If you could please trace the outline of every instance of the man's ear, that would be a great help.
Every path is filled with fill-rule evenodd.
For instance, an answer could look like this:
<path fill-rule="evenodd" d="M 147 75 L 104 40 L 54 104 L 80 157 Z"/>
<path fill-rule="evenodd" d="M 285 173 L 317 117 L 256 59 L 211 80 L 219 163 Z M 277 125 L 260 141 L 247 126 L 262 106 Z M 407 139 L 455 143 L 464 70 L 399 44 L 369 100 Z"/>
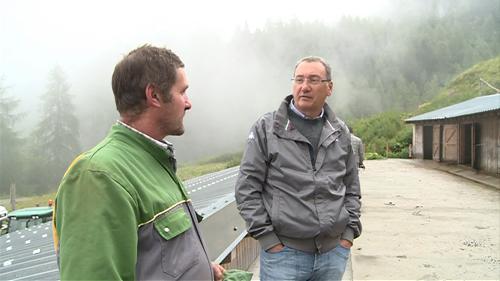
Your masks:
<path fill-rule="evenodd" d="M 328 95 L 329 96 L 333 94 L 334 89 L 334 85 L 333 81 L 329 81 L 328 88 L 329 86 L 330 91 Z"/>
<path fill-rule="evenodd" d="M 159 94 L 155 86 L 151 84 L 148 84 L 146 87 L 145 92 L 146 100 L 146 104 L 149 106 L 156 107 L 160 106 L 161 100 L 160 102 Z"/>

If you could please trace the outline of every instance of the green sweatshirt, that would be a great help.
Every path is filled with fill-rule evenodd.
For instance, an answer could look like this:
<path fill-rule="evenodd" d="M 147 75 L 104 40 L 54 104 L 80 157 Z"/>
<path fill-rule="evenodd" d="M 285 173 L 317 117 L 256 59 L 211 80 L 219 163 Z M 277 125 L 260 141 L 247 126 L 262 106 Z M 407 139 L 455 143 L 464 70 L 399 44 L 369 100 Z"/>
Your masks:
<path fill-rule="evenodd" d="M 193 207 L 182 184 L 173 171 L 174 159 L 172 153 L 138 133 L 120 124 L 115 124 L 108 136 L 100 144 L 75 159 L 64 176 L 56 198 L 54 216 L 54 240 L 62 279 L 113 280 L 153 279 L 172 280 L 176 279 L 193 280 L 211 280 L 213 275 L 205 246 L 200 236 Z"/>

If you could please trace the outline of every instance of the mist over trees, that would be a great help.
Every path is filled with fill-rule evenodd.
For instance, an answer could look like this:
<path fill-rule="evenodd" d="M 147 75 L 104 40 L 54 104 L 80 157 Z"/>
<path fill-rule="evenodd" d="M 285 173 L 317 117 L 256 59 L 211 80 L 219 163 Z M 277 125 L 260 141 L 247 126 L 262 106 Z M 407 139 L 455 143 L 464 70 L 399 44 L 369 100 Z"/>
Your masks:
<path fill-rule="evenodd" d="M 436 95 L 454 76 L 478 62 L 500 55 L 500 0 L 418 0 L 412 1 L 394 0 L 385 16 L 365 18 L 343 16 L 334 24 L 321 21 L 304 22 L 299 19 L 277 22 L 269 22 L 255 31 L 244 26 L 237 29 L 231 38 L 225 41 L 206 33 L 184 35 L 186 39 L 175 41 L 165 34 L 165 46 L 178 54 L 185 63 L 190 86 L 188 93 L 194 107 L 185 116 L 186 133 L 180 137 L 168 137 L 174 143 L 180 164 L 219 154 L 243 150 L 251 124 L 265 112 L 275 110 L 283 98 L 291 92 L 291 79 L 296 61 L 304 56 L 315 55 L 324 57 L 332 66 L 335 89 L 328 102 L 341 119 L 352 121 L 385 112 L 391 117 L 400 115 L 396 112 L 413 111 Z M 55 69 L 49 77 L 47 90 L 40 103 L 44 109 L 40 114 L 29 112 L 29 117 L 36 119 L 28 133 L 16 135 L 16 118 L 4 121 L 7 114 L 20 114 L 16 107 L 16 100 L 8 96 L 10 85 L 0 85 L 0 165 L 0 195 L 8 193 L 8 176 L 20 175 L 17 185 L 19 193 L 40 193 L 55 189 L 67 166 L 78 153 L 93 146 L 104 137 L 110 126 L 118 119 L 110 84 L 110 77 L 118 55 L 105 48 L 102 60 L 80 71 L 79 76 L 66 78 L 60 69 Z"/>
<path fill-rule="evenodd" d="M 19 117 L 19 112 L 16 111 L 20 101 L 9 95 L 8 90 L 2 83 L 0 79 L 0 194 L 4 194 L 8 192 L 10 185 L 18 181 L 20 177 L 20 156 L 21 140 L 15 128 L 16 121 Z"/>
<path fill-rule="evenodd" d="M 61 68 L 57 65 L 49 75 L 46 93 L 41 97 L 42 107 L 41 118 L 34 131 L 31 140 L 33 156 L 40 166 L 37 170 L 39 174 L 37 178 L 39 182 L 48 184 L 47 189 L 57 184 L 61 178 L 61 173 L 66 169 L 73 158 L 80 152 L 79 135 L 79 122 L 75 115 L 75 107 L 72 102 L 72 97 L 70 94 L 70 87 Z"/>
<path fill-rule="evenodd" d="M 396 158 L 410 158 L 409 146 L 412 142 L 413 132 L 413 125 L 406 124 L 404 120 L 410 117 L 458 103 L 475 97 L 494 94 L 498 92 L 497 88 L 491 86 L 494 85 L 500 86 L 500 54 L 495 58 L 479 62 L 453 78 L 447 84 L 437 95 L 411 112 L 403 112 L 387 111 L 364 118 L 357 119 L 350 124 L 355 128 L 355 134 L 364 140 L 366 155 L 366 159 L 378 159 L 383 157 Z"/>
<path fill-rule="evenodd" d="M 5 89 L 0 84 L 0 145 L 1 156 L 0 161 L 0 194 L 9 194 L 10 184 L 15 184 L 19 194 L 42 193 L 54 190 L 72 159 L 76 157 L 81 150 L 79 142 L 79 122 L 76 116 L 69 85 L 61 68 L 57 65 L 49 74 L 46 92 L 41 97 L 41 111 L 40 120 L 29 137 L 23 139 L 19 137 L 14 126 L 17 118 L 15 111 L 20 101 L 8 96 Z"/>
<path fill-rule="evenodd" d="M 303 22 L 297 19 L 287 22 L 270 22 L 263 27 L 254 31 L 244 28 L 237 31 L 227 47 L 218 50 L 210 47 L 214 42 L 208 42 L 204 48 L 212 63 L 205 75 L 191 77 L 191 82 L 202 81 L 202 88 L 193 87 L 190 91 L 193 101 L 193 110 L 186 117 L 186 136 L 175 143 L 180 156 L 188 160 L 207 153 L 217 154 L 232 148 L 239 149 L 243 147 L 250 126 L 264 112 L 276 109 L 284 96 L 290 93 L 291 87 L 290 79 L 296 62 L 299 58 L 309 55 L 323 56 L 331 65 L 333 70 L 335 89 L 329 103 L 340 118 L 350 121 L 388 111 L 412 111 L 438 93 L 452 77 L 478 62 L 500 55 L 500 1 L 438 1 L 394 1 L 392 11 L 385 18 L 368 18 L 344 17 L 335 24 L 327 24 L 323 22 Z M 187 64 L 188 73 L 205 69 L 195 62 Z"/>
<path fill-rule="evenodd" d="M 317 54 L 326 58 L 332 66 L 337 86 L 337 94 L 333 96 L 333 103 L 340 114 L 347 117 L 360 117 L 388 110 L 410 110 L 432 97 L 440 87 L 456 74 L 479 61 L 494 57 L 500 52 L 500 5 L 498 1 L 400 1 L 396 6 L 395 11 L 412 10 L 414 15 L 396 19 L 365 19 L 345 17 L 335 26 L 328 26 L 320 22 L 304 23 L 296 22 L 271 24 L 256 32 L 244 34 L 243 39 L 252 44 L 252 48 L 260 60 L 267 61 L 272 65 L 293 65 L 298 58 L 311 54 Z"/>

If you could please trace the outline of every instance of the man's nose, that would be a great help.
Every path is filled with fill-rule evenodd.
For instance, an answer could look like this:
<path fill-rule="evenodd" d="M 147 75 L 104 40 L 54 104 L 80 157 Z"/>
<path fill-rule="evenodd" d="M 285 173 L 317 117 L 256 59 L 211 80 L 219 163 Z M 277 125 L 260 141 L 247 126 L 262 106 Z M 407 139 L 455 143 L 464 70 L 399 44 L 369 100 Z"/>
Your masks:
<path fill-rule="evenodd" d="M 307 80 L 305 81 L 299 86 L 301 86 L 300 91 L 305 92 L 309 92 L 311 89 L 311 87 L 308 81 Z"/>
<path fill-rule="evenodd" d="M 192 104 L 188 96 L 186 94 L 185 99 L 185 110 L 187 110 L 191 109 L 192 105 Z"/>

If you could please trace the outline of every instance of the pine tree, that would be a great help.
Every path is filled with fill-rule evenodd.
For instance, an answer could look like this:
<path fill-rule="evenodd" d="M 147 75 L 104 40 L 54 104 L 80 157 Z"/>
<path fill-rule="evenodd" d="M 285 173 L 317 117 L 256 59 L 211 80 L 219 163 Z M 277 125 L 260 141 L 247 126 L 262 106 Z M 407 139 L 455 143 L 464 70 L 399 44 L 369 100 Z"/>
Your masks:
<path fill-rule="evenodd" d="M 0 194 L 8 194 L 9 190 L 10 184 L 15 183 L 18 179 L 20 168 L 21 158 L 19 149 L 21 144 L 21 140 L 14 128 L 19 116 L 15 113 L 20 101 L 8 95 L 7 90 L 2 84 L 0 79 Z"/>
<path fill-rule="evenodd" d="M 65 75 L 61 68 L 57 66 L 50 72 L 46 93 L 42 96 L 42 112 L 40 121 L 34 132 L 33 138 L 34 142 L 34 150 L 40 166 L 45 172 L 41 175 L 45 178 L 39 180 L 43 187 L 50 189 L 55 187 L 61 178 L 65 170 L 72 160 L 80 152 L 79 137 L 79 123 L 75 115 L 75 107 L 72 102 L 72 97 L 69 92 L 70 86 L 67 82 Z"/>

